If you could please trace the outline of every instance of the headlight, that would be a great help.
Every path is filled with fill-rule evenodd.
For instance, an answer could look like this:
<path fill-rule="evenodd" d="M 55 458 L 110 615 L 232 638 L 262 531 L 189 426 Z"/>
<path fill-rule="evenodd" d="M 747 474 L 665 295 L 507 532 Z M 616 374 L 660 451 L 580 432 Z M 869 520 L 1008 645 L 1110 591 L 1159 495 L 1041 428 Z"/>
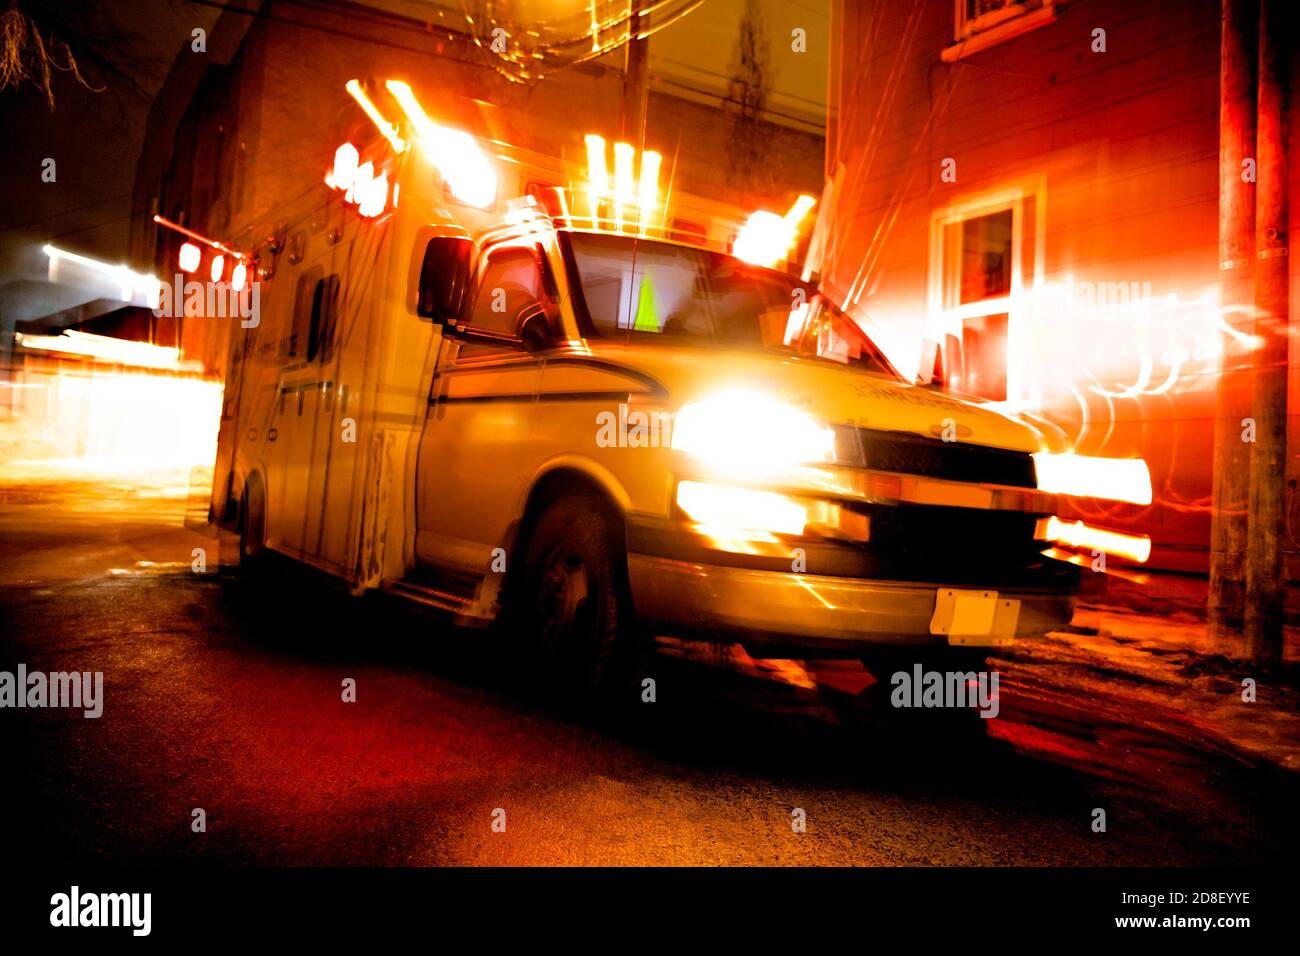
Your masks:
<path fill-rule="evenodd" d="M 683 480 L 678 486 L 677 502 L 682 511 L 706 530 L 731 534 L 770 532 L 791 535 L 803 535 L 807 518 L 805 507 L 789 497 L 772 492 L 747 488 Z"/>
<path fill-rule="evenodd" d="M 740 477 L 753 477 L 796 465 L 834 461 L 835 433 L 830 426 L 797 409 L 759 393 L 745 392 L 728 392 L 687 404 L 680 409 L 673 422 L 672 449 L 705 462 L 720 472 Z"/>
<path fill-rule="evenodd" d="M 1034 457 L 1039 489 L 1047 492 L 1073 496 L 1099 498 L 1148 505 L 1152 503 L 1152 489 L 1148 466 L 1143 459 L 1119 459 L 1092 457 L 1070 454 L 1035 453 Z"/>
<path fill-rule="evenodd" d="M 870 522 L 868 516 L 843 508 L 840 504 L 819 499 L 796 497 L 744 486 L 684 480 L 677 484 L 676 502 L 681 511 L 694 522 L 697 530 L 715 538 L 715 544 L 723 547 L 738 541 L 771 540 L 771 534 L 800 535 L 811 533 L 821 536 L 864 542 L 870 540 Z"/>

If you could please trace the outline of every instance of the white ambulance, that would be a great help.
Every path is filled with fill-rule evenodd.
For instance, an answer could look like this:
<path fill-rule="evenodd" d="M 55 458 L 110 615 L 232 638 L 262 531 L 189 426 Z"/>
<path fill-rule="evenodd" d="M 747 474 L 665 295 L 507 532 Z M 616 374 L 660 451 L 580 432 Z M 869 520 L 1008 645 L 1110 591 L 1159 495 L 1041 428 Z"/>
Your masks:
<path fill-rule="evenodd" d="M 979 647 L 1042 634 L 1069 621 L 1079 574 L 1052 542 L 1058 490 L 1070 490 L 1071 460 L 1026 423 L 905 381 L 861 329 L 810 285 L 779 269 L 811 200 L 799 200 L 788 214 L 740 214 L 702 198 L 674 194 L 657 155 L 588 136 L 580 169 L 436 125 L 406 83 L 392 81 L 372 94 L 348 84 L 381 133 L 363 150 L 343 143 L 318 190 L 286 217 L 274 240 L 251 252 L 260 285 L 260 322 L 233 333 L 213 502 L 214 515 L 239 532 L 241 560 L 258 574 L 275 551 L 344 580 L 356 592 L 378 588 L 448 611 L 464 624 L 500 623 L 524 659 L 540 661 L 582 692 L 618 684 L 654 634 L 742 642 L 754 655 L 860 657 L 897 647 Z M 1118 476 L 1119 498 L 1136 494 L 1123 465 L 1090 460 L 1088 474 Z M 1060 487 L 1041 487 L 1040 466 L 1049 461 Z"/>

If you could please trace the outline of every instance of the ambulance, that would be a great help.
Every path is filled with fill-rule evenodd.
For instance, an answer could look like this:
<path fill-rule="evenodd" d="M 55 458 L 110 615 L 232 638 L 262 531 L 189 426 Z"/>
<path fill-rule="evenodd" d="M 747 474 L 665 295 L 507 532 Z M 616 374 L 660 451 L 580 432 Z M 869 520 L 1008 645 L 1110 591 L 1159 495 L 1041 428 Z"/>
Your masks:
<path fill-rule="evenodd" d="M 377 589 L 448 613 L 461 624 L 496 628 L 522 660 L 543 666 L 579 693 L 600 692 L 630 676 L 655 636 L 742 644 L 753 656 L 871 658 L 903 647 L 942 653 L 1035 637 L 1069 622 L 1090 530 L 1056 520 L 1060 493 L 1150 500 L 1145 465 L 1072 456 L 1033 423 L 906 381 L 860 326 L 790 266 L 812 198 L 802 196 L 788 212 L 744 212 L 674 190 L 659 153 L 589 135 L 575 146 L 580 163 L 532 154 L 439 124 L 408 84 L 393 79 L 379 87 L 347 86 L 374 128 L 370 143 L 341 142 L 320 183 L 261 246 L 246 252 L 259 286 L 260 316 L 233 333 L 212 505 L 217 520 L 238 533 L 241 567 L 260 576 L 273 552 L 337 577 L 357 593 Z"/>

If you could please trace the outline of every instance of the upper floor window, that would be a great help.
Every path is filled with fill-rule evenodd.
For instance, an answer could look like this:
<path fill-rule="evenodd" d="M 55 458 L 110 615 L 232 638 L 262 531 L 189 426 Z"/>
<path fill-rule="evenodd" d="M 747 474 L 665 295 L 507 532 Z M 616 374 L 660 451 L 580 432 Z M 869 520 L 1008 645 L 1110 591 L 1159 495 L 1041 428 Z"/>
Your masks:
<path fill-rule="evenodd" d="M 942 58 L 946 61 L 952 61 L 1017 36 L 1040 25 L 1054 21 L 1059 0 L 955 0 L 954 44 L 943 51 Z"/>

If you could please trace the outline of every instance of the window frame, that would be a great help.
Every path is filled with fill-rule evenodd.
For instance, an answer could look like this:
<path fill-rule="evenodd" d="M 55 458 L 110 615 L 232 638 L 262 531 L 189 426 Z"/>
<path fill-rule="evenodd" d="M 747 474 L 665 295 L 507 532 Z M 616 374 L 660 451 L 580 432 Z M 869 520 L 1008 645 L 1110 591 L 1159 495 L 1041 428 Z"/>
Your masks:
<path fill-rule="evenodd" d="M 966 8 L 968 0 L 954 0 L 954 17 L 953 44 L 942 51 L 941 59 L 946 62 L 952 62 L 1000 43 L 1008 41 L 1041 26 L 1055 22 L 1059 0 L 1043 0 L 1033 7 L 1025 0 L 1011 0 L 999 10 L 988 12 L 974 18 L 968 18 Z"/>
<path fill-rule="evenodd" d="M 1041 372 L 1027 360 L 1040 329 L 1039 316 L 1034 291 L 1045 287 L 1045 257 L 1046 185 L 1044 177 L 1018 185 L 970 197 L 933 211 L 931 218 L 927 316 L 925 341 L 944 344 L 953 335 L 960 341 L 963 323 L 968 319 L 1007 314 L 1005 370 L 1007 396 L 1002 400 L 984 400 L 991 404 L 1012 408 L 1030 407 L 1042 398 Z M 1011 276 L 1007 295 L 962 304 L 958 289 L 950 299 L 949 251 L 945 239 L 949 227 L 1006 210 L 1012 212 Z M 1032 227 L 1032 244 L 1026 244 L 1026 226 Z M 1032 218 L 1025 208 L 1032 202 Z"/>
<path fill-rule="evenodd" d="M 328 272 L 317 263 L 298 275 L 295 285 L 294 299 L 287 332 L 282 339 L 277 361 L 282 369 L 291 370 L 326 364 L 333 359 L 336 348 L 338 320 L 342 297 L 341 274 Z M 290 353 L 290 343 L 297 344 L 296 339 L 301 334 L 302 347 Z M 323 314 L 328 298 L 329 314 Z"/>
<path fill-rule="evenodd" d="M 486 277 L 494 256 L 516 254 L 535 257 L 534 246 L 536 242 L 510 239 L 492 245 L 482 250 L 475 267 L 474 295 L 467 304 L 461 321 L 456 324 L 457 331 L 469 333 L 473 337 L 459 340 L 456 361 L 498 358 L 501 354 L 516 353 L 523 348 L 523 342 L 517 333 L 505 333 L 475 325 L 474 318 L 479 301 L 487 286 Z M 533 266 L 539 291 L 544 290 L 544 280 L 534 258 Z M 542 297 L 538 295 L 538 302 L 545 302 Z"/>
<path fill-rule="evenodd" d="M 288 328 L 282 337 L 277 357 L 279 366 L 285 369 L 300 368 L 312 364 L 314 353 L 314 343 L 310 340 L 317 321 L 315 313 L 318 288 L 326 276 L 323 266 L 316 263 L 297 275 L 294 290 L 294 299 L 290 311 Z M 299 333 L 302 337 L 301 349 L 297 349 Z"/>
<path fill-rule="evenodd" d="M 321 277 L 316 284 L 313 296 L 309 327 L 306 363 L 326 364 L 332 359 L 335 349 L 339 310 L 341 299 L 341 276 L 337 273 L 331 273 Z M 328 305 L 328 315 L 324 314 Z"/>
<path fill-rule="evenodd" d="M 628 345 L 641 341 L 685 349 L 700 349 L 704 346 L 672 336 L 662 336 L 658 333 L 640 332 L 630 327 L 604 331 L 592 318 L 573 240 L 575 236 L 623 238 L 617 234 L 576 230 L 561 233 L 560 247 L 567 271 L 572 278 L 573 302 L 580 335 L 587 340 L 600 340 Z M 828 366 L 896 380 L 904 379 L 876 340 L 848 314 L 827 300 L 843 320 L 857 328 L 870 352 L 871 360 L 881 367 L 875 369 L 818 355 L 783 350 L 777 353 L 787 358 L 820 363 Z M 636 241 L 642 241 L 658 246 L 679 248 L 691 253 L 735 260 L 729 253 L 665 239 L 632 237 Z M 808 290 L 809 299 L 815 292 L 815 288 L 792 276 L 782 275 L 786 279 Z M 631 289 L 622 284 L 619 296 L 619 302 L 630 301 Z M 734 261 L 746 267 L 781 275 L 779 271 Z M 773 354 L 767 347 L 751 350 L 756 354 Z"/>

